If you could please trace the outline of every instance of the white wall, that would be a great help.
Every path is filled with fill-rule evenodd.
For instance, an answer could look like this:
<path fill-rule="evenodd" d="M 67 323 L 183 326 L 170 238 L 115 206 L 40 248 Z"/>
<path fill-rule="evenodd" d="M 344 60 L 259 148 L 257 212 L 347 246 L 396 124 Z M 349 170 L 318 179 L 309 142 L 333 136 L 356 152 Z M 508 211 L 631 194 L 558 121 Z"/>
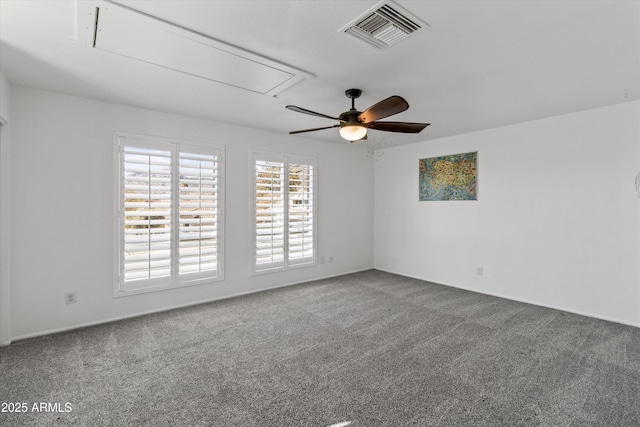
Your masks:
<path fill-rule="evenodd" d="M 373 264 L 373 163 L 365 150 L 346 144 L 316 142 L 303 138 L 83 99 L 19 87 L 12 87 L 11 112 L 11 166 L 12 170 L 10 207 L 11 221 L 11 334 L 15 339 L 136 314 L 214 299 L 271 287 L 372 268 Z M 216 283 L 119 298 L 112 297 L 114 188 L 113 131 L 121 131 L 226 145 L 226 221 L 225 280 Z M 270 274 L 250 276 L 252 255 L 250 217 L 250 149 L 318 156 L 319 174 L 319 251 L 321 256 L 334 256 L 334 263 Z M 63 293 L 69 289 L 77 292 L 77 304 L 64 305 Z"/>
<path fill-rule="evenodd" d="M 8 211 L 9 173 L 8 126 L 10 115 L 9 109 L 11 89 L 9 83 L 1 71 L 0 74 L 0 345 L 10 344 L 10 306 L 9 301 L 10 297 L 9 282 L 9 222 Z"/>
<path fill-rule="evenodd" d="M 376 268 L 439 283 L 640 326 L 640 199 L 634 188 L 634 178 L 640 167 L 640 102 L 632 102 L 495 129 L 378 151 L 375 166 L 375 247 L 374 264 Z M 418 202 L 418 159 L 470 151 L 478 151 L 479 199 L 475 201 Z M 475 275 L 478 266 L 483 266 L 484 276 Z"/>
<path fill-rule="evenodd" d="M 4 74 L 0 70 L 0 118 L 7 122 L 9 121 L 9 114 L 10 94 L 11 90 L 10 85 Z"/>
<path fill-rule="evenodd" d="M 11 86 L 10 201 L 10 340 L 118 318 L 372 267 L 445 284 L 640 326 L 640 201 L 632 182 L 640 166 L 640 102 L 634 102 L 407 146 L 377 151 L 375 166 L 363 150 L 353 146 L 316 142 L 302 138 Z M 120 298 L 112 298 L 113 248 L 113 131 L 137 133 L 224 144 L 227 152 L 226 243 L 226 280 L 217 283 Z M 336 262 L 275 274 L 250 276 L 251 242 L 249 210 L 249 151 L 256 149 L 318 156 L 320 176 L 320 255 L 334 256 Z M 418 202 L 418 158 L 478 150 L 479 156 L 479 200 L 475 202 Z M 63 292 L 75 289 L 79 303 L 65 306 Z M 3 86 L 2 113 L 9 115 Z M 484 266 L 484 276 L 475 275 L 476 266 Z"/>

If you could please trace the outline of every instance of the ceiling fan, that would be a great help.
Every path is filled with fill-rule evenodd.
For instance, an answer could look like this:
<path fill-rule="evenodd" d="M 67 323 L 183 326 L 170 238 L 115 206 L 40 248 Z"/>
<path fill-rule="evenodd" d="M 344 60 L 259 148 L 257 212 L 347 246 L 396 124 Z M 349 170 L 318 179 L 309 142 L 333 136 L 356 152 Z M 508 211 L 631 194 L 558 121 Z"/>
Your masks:
<path fill-rule="evenodd" d="M 355 99 L 361 95 L 362 91 L 359 89 L 349 89 L 345 91 L 345 95 L 351 99 L 352 105 L 350 110 L 342 113 L 339 117 L 334 117 L 292 105 L 287 105 L 286 108 L 293 111 L 339 121 L 340 124 L 318 128 L 294 131 L 288 133 L 293 134 L 315 131 L 339 127 L 339 132 L 341 137 L 351 142 L 367 139 L 367 129 L 405 133 L 419 133 L 430 124 L 420 123 L 381 121 L 378 120 L 397 114 L 410 108 L 408 104 L 401 96 L 392 96 L 381 101 L 361 112 L 355 109 Z"/>

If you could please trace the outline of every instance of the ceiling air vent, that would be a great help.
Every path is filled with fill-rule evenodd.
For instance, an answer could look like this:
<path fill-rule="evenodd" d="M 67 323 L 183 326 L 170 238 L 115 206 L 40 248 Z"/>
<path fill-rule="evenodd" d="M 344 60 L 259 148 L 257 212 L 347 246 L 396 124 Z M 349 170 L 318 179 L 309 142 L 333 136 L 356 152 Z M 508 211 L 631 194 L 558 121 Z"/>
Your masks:
<path fill-rule="evenodd" d="M 428 24 L 390 0 L 386 0 L 378 4 L 364 13 L 337 31 L 346 33 L 356 37 L 379 49 L 384 49 L 427 27 Z"/>

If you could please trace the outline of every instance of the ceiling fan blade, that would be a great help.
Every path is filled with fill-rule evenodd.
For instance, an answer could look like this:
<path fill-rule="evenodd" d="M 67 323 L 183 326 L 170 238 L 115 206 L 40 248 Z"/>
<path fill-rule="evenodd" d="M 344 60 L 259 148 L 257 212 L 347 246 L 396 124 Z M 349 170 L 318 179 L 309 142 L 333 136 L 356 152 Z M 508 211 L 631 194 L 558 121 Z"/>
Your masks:
<path fill-rule="evenodd" d="M 307 132 L 316 131 L 338 127 L 341 125 L 334 125 L 332 126 L 322 127 L 318 128 L 308 129 L 304 130 L 294 131 L 289 132 L 289 134 L 295 134 Z"/>
<path fill-rule="evenodd" d="M 320 113 L 316 112 L 306 109 L 292 105 L 287 105 L 286 108 L 293 111 L 306 114 L 330 119 L 339 121 L 343 122 L 339 118 L 333 117 Z"/>
<path fill-rule="evenodd" d="M 367 109 L 358 116 L 358 120 L 365 124 L 373 122 L 407 110 L 409 107 L 408 103 L 401 96 L 392 96 L 375 104 Z"/>
<path fill-rule="evenodd" d="M 377 130 L 394 132 L 411 133 L 419 133 L 426 127 L 430 124 L 422 123 L 398 122 L 372 122 L 364 124 L 368 128 Z"/>

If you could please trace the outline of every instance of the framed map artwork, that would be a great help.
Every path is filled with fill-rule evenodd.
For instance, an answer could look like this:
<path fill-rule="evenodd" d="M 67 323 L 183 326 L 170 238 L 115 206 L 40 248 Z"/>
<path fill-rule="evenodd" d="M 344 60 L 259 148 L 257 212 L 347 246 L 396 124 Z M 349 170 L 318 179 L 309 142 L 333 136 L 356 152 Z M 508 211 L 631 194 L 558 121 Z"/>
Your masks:
<path fill-rule="evenodd" d="M 471 200 L 477 200 L 477 151 L 468 153 L 456 154 L 423 159 L 419 159 L 419 201 Z"/>

